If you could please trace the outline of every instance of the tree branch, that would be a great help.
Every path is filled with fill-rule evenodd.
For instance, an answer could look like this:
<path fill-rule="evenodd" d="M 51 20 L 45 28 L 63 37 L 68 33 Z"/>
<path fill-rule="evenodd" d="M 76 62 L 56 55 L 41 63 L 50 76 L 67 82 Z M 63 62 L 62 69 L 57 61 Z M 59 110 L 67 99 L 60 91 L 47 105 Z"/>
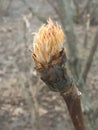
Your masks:
<path fill-rule="evenodd" d="M 91 49 L 90 52 L 90 53 L 87 60 L 84 70 L 82 76 L 85 82 L 86 82 L 87 77 L 91 67 L 93 59 L 94 56 L 98 45 L 98 30 L 97 30 L 94 40 L 94 44 L 93 44 Z"/>
<path fill-rule="evenodd" d="M 79 2 L 75 0 L 73 0 L 76 10 L 76 14 L 78 17 L 80 12 L 79 7 Z"/>
<path fill-rule="evenodd" d="M 39 69 L 39 68 L 36 67 L 36 69 L 40 77 L 48 86 L 52 90 L 60 92 L 62 97 L 63 97 L 65 101 L 70 115 L 74 126 L 75 128 L 75 130 L 85 130 L 83 118 L 81 106 L 81 101 L 80 96 L 81 94 L 78 89 L 70 78 L 67 72 L 67 69 L 65 65 L 66 61 L 66 55 L 64 51 L 63 50 L 61 54 L 58 56 L 61 56 L 57 59 L 56 63 L 57 62 L 56 64 L 48 66 L 48 68 L 44 68 L 44 67 Z"/>
<path fill-rule="evenodd" d="M 46 18 L 42 16 L 39 15 L 39 13 L 35 12 L 31 6 L 27 4 L 26 0 L 21 1 L 27 6 L 29 10 L 32 14 L 33 15 L 37 17 L 41 22 L 46 23 Z"/>
<path fill-rule="evenodd" d="M 83 17 L 81 16 L 86 12 L 84 11 L 89 10 L 89 7 L 92 1 L 93 0 L 88 0 L 85 5 L 81 12 L 80 11 L 79 17 Z"/>
<path fill-rule="evenodd" d="M 75 32 L 74 34 L 73 23 L 73 16 L 72 11 L 73 13 L 71 6 L 70 7 L 71 3 L 71 0 L 66 0 L 66 2 L 63 0 L 55 0 L 55 4 L 51 4 L 54 3 L 50 1 L 52 0 L 47 0 L 51 5 L 54 9 L 58 15 L 62 24 L 64 31 L 67 37 L 69 54 L 69 63 L 71 70 L 72 73 L 74 78 L 75 78 L 76 81 L 78 81 L 78 76 L 79 78 L 81 68 L 80 63 L 80 59 L 78 57 L 78 50 L 76 46 L 77 42 Z"/>

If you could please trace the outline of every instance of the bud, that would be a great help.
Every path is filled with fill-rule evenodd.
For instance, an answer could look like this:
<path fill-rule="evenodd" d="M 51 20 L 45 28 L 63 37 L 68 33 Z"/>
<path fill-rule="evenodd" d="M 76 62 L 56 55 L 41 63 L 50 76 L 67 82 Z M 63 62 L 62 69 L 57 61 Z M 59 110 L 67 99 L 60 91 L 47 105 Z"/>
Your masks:
<path fill-rule="evenodd" d="M 59 51 L 60 53 L 63 49 L 64 39 L 64 34 L 61 27 L 58 23 L 54 24 L 52 20 L 49 17 L 49 21 L 48 19 L 47 24 L 42 25 L 37 34 L 36 32 L 34 35 L 34 38 L 33 49 L 32 56 L 33 58 L 36 66 L 40 68 L 42 66 L 46 67 L 46 65 L 47 67 L 53 58 L 54 57 L 59 54 Z"/>

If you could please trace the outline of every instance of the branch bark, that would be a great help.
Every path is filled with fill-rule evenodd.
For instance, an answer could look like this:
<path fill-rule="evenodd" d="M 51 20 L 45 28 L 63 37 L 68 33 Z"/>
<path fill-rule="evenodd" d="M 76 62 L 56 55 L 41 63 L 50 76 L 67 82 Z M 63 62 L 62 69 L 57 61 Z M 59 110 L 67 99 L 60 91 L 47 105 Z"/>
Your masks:
<path fill-rule="evenodd" d="M 83 121 L 82 111 L 81 108 L 80 93 L 76 87 L 72 87 L 71 89 L 73 89 L 69 92 L 71 93 L 66 94 L 66 92 L 63 94 L 62 95 L 67 105 L 70 115 L 76 130 L 84 130 L 85 129 Z"/>
<path fill-rule="evenodd" d="M 56 64 L 48 66 L 48 68 L 36 68 L 37 71 L 40 76 L 41 79 L 47 84 L 49 88 L 55 91 L 59 91 L 64 99 L 66 103 L 67 107 L 69 111 L 69 113 L 71 117 L 73 124 L 75 128 L 75 130 L 85 130 L 83 118 L 81 107 L 80 94 L 79 90 L 76 87 L 69 75 L 68 76 L 66 65 L 65 67 L 66 61 L 66 55 L 64 50 L 62 50 L 59 55 L 59 57 L 56 62 Z"/>

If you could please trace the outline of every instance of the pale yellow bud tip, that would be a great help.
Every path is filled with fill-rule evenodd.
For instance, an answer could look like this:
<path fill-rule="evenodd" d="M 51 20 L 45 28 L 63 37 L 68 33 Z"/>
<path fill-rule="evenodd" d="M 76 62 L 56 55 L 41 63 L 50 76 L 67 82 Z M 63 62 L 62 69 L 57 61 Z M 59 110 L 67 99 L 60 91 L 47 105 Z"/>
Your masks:
<path fill-rule="evenodd" d="M 64 38 L 64 34 L 61 27 L 58 23 L 54 24 L 52 20 L 49 18 L 47 22 L 47 24 L 42 25 L 39 30 L 38 33 L 34 33 L 33 51 L 32 56 L 35 62 L 35 64 L 48 64 L 53 56 L 59 53 L 63 48 Z"/>

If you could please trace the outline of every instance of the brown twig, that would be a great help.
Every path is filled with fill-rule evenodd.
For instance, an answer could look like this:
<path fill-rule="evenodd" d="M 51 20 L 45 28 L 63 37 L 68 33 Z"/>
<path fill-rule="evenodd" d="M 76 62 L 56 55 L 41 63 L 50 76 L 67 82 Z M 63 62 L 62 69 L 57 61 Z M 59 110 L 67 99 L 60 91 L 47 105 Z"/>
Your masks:
<path fill-rule="evenodd" d="M 73 123 L 75 128 L 75 130 L 85 130 L 84 125 L 82 112 L 81 108 L 80 93 L 79 91 L 75 86 L 71 80 L 67 73 L 67 70 L 64 65 L 66 63 L 65 61 L 66 57 L 64 52 L 62 52 L 61 58 L 62 59 L 58 61 L 58 63 L 52 66 L 45 69 L 46 68 L 41 69 L 37 69 L 38 74 L 39 72 L 40 77 L 48 86 L 50 88 L 55 91 L 59 91 L 63 97 L 65 101 L 67 106 Z"/>
<path fill-rule="evenodd" d="M 84 126 L 82 112 L 81 108 L 80 95 L 81 95 L 79 91 L 76 87 L 72 87 L 71 89 L 72 89 L 67 95 L 66 92 L 62 95 L 67 105 L 70 115 L 76 130 L 84 130 Z"/>
<path fill-rule="evenodd" d="M 69 75 L 67 71 L 66 64 L 66 49 L 62 47 L 64 42 L 64 34 L 61 28 L 58 24 L 54 25 L 54 24 L 50 18 L 48 21 L 48 23 L 46 26 L 42 26 L 39 30 L 34 37 L 34 41 L 33 48 L 32 56 L 35 63 L 35 68 L 38 73 L 38 74 L 40 77 L 48 86 L 52 91 L 56 91 L 60 93 L 64 99 L 68 108 L 73 124 L 75 128 L 75 130 L 85 130 L 83 119 L 82 111 L 81 108 L 80 93 L 78 89 L 73 82 Z M 58 36 L 59 33 L 59 38 Z"/>

